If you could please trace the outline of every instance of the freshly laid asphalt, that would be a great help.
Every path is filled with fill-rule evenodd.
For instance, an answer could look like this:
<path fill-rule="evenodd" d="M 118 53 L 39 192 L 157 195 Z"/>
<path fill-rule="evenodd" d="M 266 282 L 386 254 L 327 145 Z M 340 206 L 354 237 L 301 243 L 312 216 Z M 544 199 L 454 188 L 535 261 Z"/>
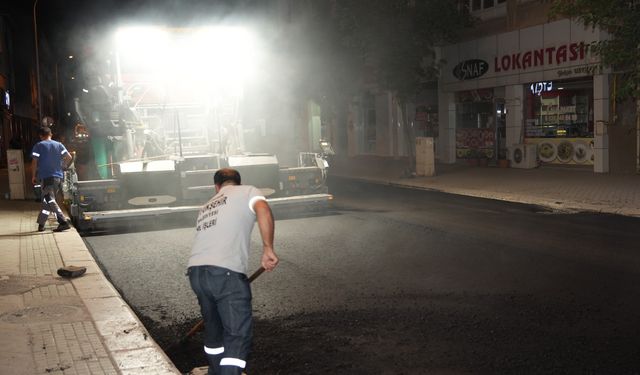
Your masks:
<path fill-rule="evenodd" d="M 134 313 L 104 275 L 75 229 L 59 233 L 52 232 L 56 222 L 49 222 L 46 232 L 37 232 L 35 222 L 39 207 L 37 202 L 20 200 L 0 200 L 0 327 L 3 333 L 0 337 L 0 373 L 13 374 L 180 374 L 147 332 Z M 437 165 L 434 177 L 403 177 L 406 161 L 372 157 L 332 160 L 331 176 L 377 183 L 538 205 L 562 212 L 590 211 L 640 217 L 640 175 L 596 174 L 586 169 L 543 167 L 529 170 L 509 168 L 471 167 L 464 165 Z M 73 279 L 65 279 L 57 275 L 57 269 L 67 265 L 87 266 L 87 274 Z"/>

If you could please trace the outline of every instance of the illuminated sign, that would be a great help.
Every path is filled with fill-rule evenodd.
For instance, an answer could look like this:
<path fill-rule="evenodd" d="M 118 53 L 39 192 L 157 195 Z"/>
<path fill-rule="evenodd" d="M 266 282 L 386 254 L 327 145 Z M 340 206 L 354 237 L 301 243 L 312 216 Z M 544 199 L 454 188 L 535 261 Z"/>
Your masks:
<path fill-rule="evenodd" d="M 530 85 L 530 90 L 532 94 L 536 95 L 540 95 L 544 92 L 548 92 L 553 91 L 553 82 L 549 81 L 551 82 L 542 82 L 534 83 Z"/>
<path fill-rule="evenodd" d="M 453 71 L 453 75 L 460 80 L 468 80 L 478 78 L 485 74 L 489 69 L 489 65 L 486 61 L 477 59 L 463 61 L 454 67 Z"/>

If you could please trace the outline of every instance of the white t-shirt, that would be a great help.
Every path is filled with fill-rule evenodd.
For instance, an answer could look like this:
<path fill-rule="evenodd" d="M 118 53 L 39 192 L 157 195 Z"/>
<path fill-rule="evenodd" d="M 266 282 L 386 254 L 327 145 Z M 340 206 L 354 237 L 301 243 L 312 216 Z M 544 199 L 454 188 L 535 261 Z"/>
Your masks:
<path fill-rule="evenodd" d="M 251 235 L 256 219 L 253 207 L 256 201 L 265 199 L 259 189 L 249 185 L 226 185 L 200 209 L 196 224 L 196 232 L 191 255 L 187 267 L 205 265 L 210 265 L 222 267 L 238 272 L 246 274 L 248 269 L 248 259 Z"/>

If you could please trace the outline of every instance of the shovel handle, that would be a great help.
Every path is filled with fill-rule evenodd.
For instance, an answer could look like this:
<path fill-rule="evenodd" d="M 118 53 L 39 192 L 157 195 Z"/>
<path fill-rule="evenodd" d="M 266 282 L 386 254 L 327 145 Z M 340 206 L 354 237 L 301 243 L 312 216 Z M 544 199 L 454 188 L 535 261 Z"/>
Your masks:
<path fill-rule="evenodd" d="M 192 327 L 190 331 L 186 334 L 185 339 L 191 337 L 201 330 L 203 330 L 202 329 L 204 325 L 204 320 L 201 319 L 197 324 Z M 248 277 L 248 282 L 251 283 L 257 278 L 265 271 L 265 267 L 260 267 L 252 274 Z"/>
<path fill-rule="evenodd" d="M 196 334 L 198 332 L 203 329 L 204 323 L 204 319 L 203 321 L 202 319 L 195 324 L 185 336 L 182 341 L 184 341 L 189 338 Z"/>
<path fill-rule="evenodd" d="M 248 277 L 248 282 L 250 283 L 252 282 L 262 274 L 265 270 L 265 268 L 263 267 L 259 267 L 253 274 Z"/>

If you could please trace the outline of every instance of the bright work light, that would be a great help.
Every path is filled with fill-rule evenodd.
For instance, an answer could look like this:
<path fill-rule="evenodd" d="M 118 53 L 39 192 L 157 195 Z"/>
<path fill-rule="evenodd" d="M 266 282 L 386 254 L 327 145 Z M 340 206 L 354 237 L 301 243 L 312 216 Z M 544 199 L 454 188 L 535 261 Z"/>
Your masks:
<path fill-rule="evenodd" d="M 257 45 L 251 33 L 239 27 L 223 26 L 183 29 L 170 29 L 159 27 L 129 27 L 119 29 L 116 35 L 116 49 L 122 66 L 129 72 L 133 70 L 142 75 L 146 76 L 148 81 L 176 85 L 199 87 L 205 86 L 209 90 L 230 89 L 234 91 L 240 88 L 247 79 L 252 76 L 258 58 Z"/>

